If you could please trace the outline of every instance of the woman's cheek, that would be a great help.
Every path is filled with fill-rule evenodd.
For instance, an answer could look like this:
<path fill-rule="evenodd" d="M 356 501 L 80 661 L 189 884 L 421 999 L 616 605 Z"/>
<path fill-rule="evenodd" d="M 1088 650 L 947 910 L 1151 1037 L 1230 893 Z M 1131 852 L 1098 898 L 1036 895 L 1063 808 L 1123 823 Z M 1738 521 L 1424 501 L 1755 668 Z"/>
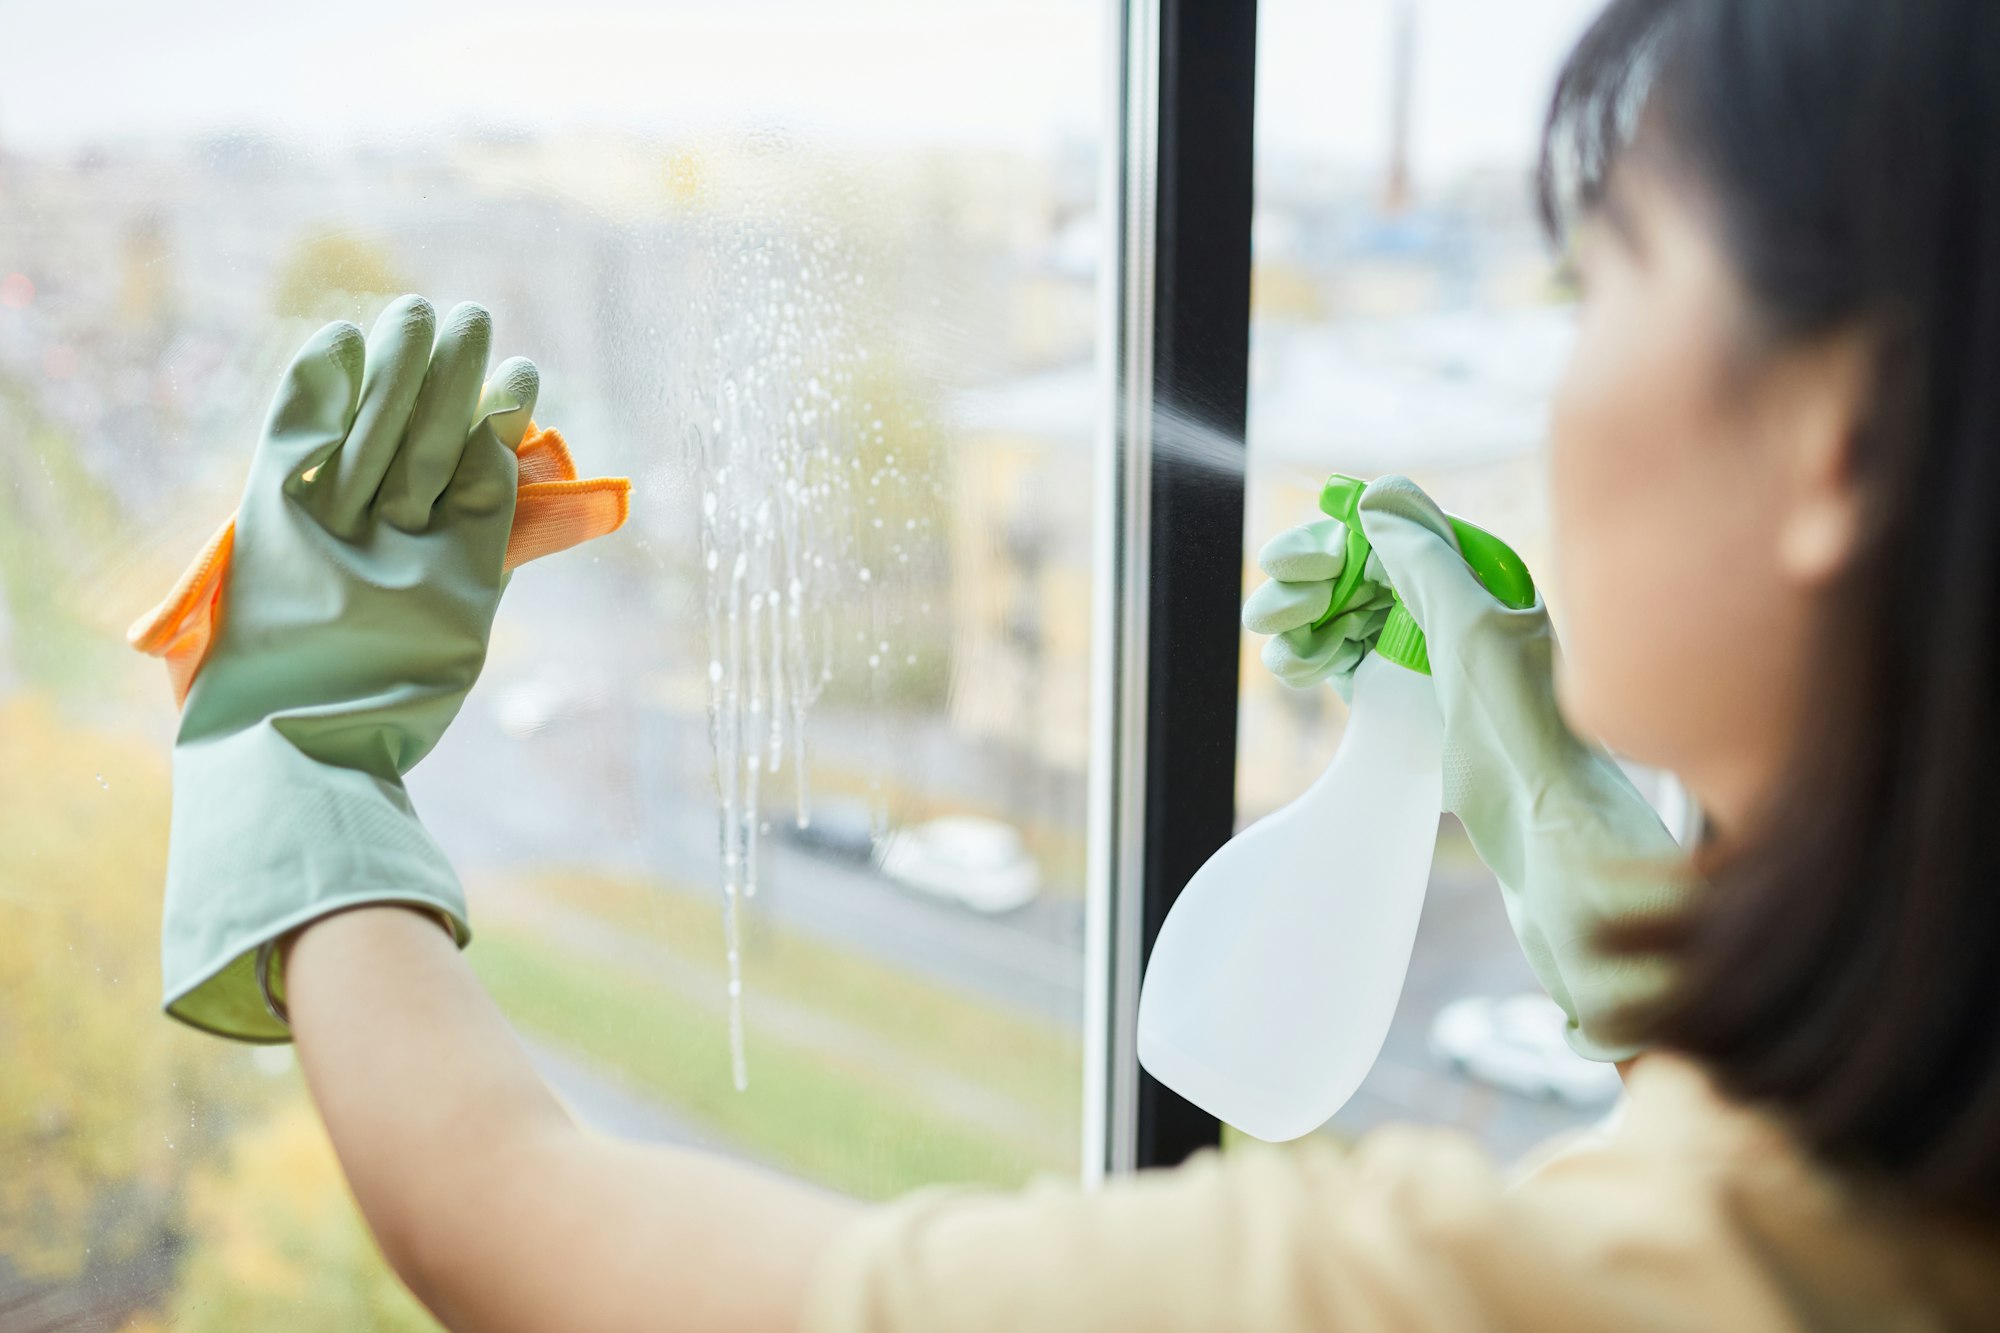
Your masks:
<path fill-rule="evenodd" d="M 1669 501 L 1657 470 L 1643 391 L 1622 389 L 1620 379 L 1581 359 L 1572 369 L 1555 399 L 1551 456 L 1551 509 L 1554 555 L 1552 598 L 1563 637 L 1564 663 L 1558 682 L 1559 700 L 1572 727 L 1639 758 L 1652 758 L 1672 691 L 1671 617 L 1660 604 L 1669 591 L 1658 585 L 1674 561 L 1673 527 L 1657 510 Z"/>
<path fill-rule="evenodd" d="M 1627 671 L 1622 669 L 1621 650 L 1631 644 L 1632 627 L 1626 624 L 1626 599 L 1618 597 L 1612 550 L 1607 548 L 1597 522 L 1585 520 L 1568 525 L 1558 538 L 1553 607 L 1562 637 L 1563 653 L 1557 681 L 1559 704 L 1572 729 L 1611 744 L 1629 744 Z"/>

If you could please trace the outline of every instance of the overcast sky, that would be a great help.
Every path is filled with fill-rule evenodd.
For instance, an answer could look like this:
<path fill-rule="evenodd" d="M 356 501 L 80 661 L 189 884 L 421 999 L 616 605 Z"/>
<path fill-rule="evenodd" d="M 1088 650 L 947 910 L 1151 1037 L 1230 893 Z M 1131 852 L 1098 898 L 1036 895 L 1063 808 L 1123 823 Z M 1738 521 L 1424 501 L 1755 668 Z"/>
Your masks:
<path fill-rule="evenodd" d="M 841 142 L 994 144 L 1034 150 L 1101 130 L 1109 11 L 1103 0 L 595 0 L 527 5 L 456 0 L 342 0 L 338 5 L 267 0 L 64 0 L 0 0 L 0 141 L 19 149 L 67 148 L 87 141 L 247 128 L 334 145 L 360 138 L 407 138 L 468 121 L 538 130 L 585 123 L 677 137 L 775 126 Z M 1517 162 L 1527 153 L 1558 57 L 1602 0 L 1415 0 L 1420 38 L 1413 150 L 1419 176 L 1450 175 L 1468 165 Z M 1397 0 L 1261 0 L 1259 143 L 1363 164 L 1378 161 L 1386 135 L 1391 15 Z"/>

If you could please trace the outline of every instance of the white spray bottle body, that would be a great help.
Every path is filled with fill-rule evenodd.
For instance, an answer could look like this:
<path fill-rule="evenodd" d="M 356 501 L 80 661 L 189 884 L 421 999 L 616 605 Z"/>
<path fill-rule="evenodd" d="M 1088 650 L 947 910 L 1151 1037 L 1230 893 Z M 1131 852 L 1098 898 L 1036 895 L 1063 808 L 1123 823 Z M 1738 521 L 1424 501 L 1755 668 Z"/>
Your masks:
<path fill-rule="evenodd" d="M 1330 766 L 1303 795 L 1227 842 L 1187 884 L 1162 926 L 1144 977 L 1137 1024 L 1137 1050 L 1141 1065 L 1180 1095 L 1246 1133 L 1271 1142 L 1296 1138 L 1318 1127 L 1352 1096 L 1380 1052 L 1402 991 L 1427 887 L 1442 802 L 1443 728 L 1430 677 L 1371 652 L 1356 671 L 1348 726 Z"/>

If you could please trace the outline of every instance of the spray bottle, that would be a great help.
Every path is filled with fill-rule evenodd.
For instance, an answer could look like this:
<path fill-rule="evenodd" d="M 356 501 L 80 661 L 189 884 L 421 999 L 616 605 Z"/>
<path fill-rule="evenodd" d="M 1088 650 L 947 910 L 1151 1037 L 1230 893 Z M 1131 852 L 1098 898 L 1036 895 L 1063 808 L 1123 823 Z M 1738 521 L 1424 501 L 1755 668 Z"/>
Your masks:
<path fill-rule="evenodd" d="M 1379 1054 L 1401 993 L 1424 900 L 1443 798 L 1443 735 L 1424 635 L 1399 598 L 1355 676 L 1348 725 L 1330 766 L 1301 797 L 1242 831 L 1215 853 L 1186 885 L 1163 923 L 1144 977 L 1136 1029 L 1140 1063 L 1166 1086 L 1220 1119 L 1262 1140 L 1283 1141 L 1311 1132 L 1354 1093 Z M 1535 586 L 1518 555 L 1492 534 L 1453 516 L 1451 523 L 1461 553 L 1487 590 L 1510 607 L 1532 606 Z M 1371 549 L 1356 512 L 1364 482 L 1336 473 L 1321 491 L 1320 508 L 1346 526 L 1345 562 L 1320 626 L 1345 612 L 1356 599 Z"/>

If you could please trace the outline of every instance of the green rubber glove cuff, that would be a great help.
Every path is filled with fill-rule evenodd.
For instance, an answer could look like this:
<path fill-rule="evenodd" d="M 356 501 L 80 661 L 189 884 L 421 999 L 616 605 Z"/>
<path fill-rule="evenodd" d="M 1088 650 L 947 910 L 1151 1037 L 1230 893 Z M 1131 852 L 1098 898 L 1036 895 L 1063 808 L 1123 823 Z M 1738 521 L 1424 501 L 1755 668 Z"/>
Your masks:
<path fill-rule="evenodd" d="M 268 723 L 224 737 L 177 747 L 172 777 L 177 792 L 256 791 L 257 800 L 222 801 L 200 810 L 192 800 L 175 801 L 163 918 L 164 1007 L 170 1015 L 201 1030 L 253 1042 L 287 1042 L 290 1029 L 269 1006 L 254 971 L 259 947 L 320 916 L 367 902 L 399 902 L 426 907 L 449 916 L 461 947 L 471 939 L 463 890 L 448 860 L 415 816 L 401 782 L 310 760 Z"/>

